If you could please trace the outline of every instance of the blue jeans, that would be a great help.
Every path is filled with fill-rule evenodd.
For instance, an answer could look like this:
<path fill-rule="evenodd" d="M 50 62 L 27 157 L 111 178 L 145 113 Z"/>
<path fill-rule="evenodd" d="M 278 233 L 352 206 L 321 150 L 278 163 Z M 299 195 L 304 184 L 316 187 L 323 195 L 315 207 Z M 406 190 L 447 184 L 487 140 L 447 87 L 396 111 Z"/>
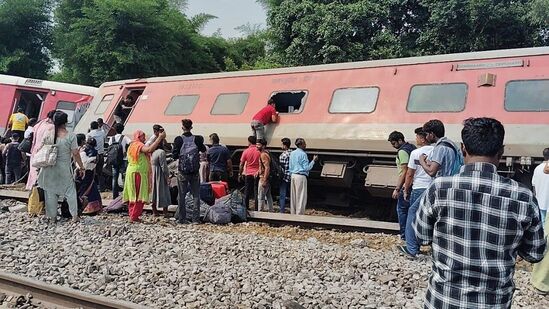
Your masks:
<path fill-rule="evenodd" d="M 280 213 L 284 213 L 285 211 L 286 198 L 287 196 L 288 190 L 290 183 L 283 180 L 280 181 L 279 190 L 279 199 Z"/>
<path fill-rule="evenodd" d="M 403 191 L 401 190 L 400 190 L 397 202 L 397 212 L 398 220 L 400 228 L 400 235 L 401 239 L 405 239 L 405 233 L 407 218 L 408 214 L 409 202 L 404 199 Z"/>
<path fill-rule="evenodd" d="M 421 198 L 426 189 L 425 187 L 420 189 L 415 189 L 411 191 L 410 198 L 410 206 L 408 210 L 406 225 L 405 235 L 406 241 L 406 245 L 409 253 L 416 255 L 419 253 L 420 246 L 412 226 L 415 220 L 416 214 L 420 204 Z"/>

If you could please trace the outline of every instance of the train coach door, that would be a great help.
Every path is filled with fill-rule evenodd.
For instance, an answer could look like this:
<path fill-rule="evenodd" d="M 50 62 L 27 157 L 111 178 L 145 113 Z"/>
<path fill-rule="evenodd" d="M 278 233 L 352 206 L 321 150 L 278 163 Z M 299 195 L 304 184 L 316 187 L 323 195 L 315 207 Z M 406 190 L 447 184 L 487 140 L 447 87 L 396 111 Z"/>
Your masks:
<path fill-rule="evenodd" d="M 18 109 L 23 109 L 23 112 L 29 119 L 34 118 L 39 119 L 43 105 L 49 92 L 32 91 L 28 90 L 17 89 L 15 96 L 15 102 L 13 112 L 17 112 Z"/>
<path fill-rule="evenodd" d="M 119 123 L 126 124 L 133 111 L 138 104 L 145 89 L 145 87 L 129 87 L 124 89 L 115 108 L 114 109 L 112 114 L 108 121 L 109 124 Z"/>

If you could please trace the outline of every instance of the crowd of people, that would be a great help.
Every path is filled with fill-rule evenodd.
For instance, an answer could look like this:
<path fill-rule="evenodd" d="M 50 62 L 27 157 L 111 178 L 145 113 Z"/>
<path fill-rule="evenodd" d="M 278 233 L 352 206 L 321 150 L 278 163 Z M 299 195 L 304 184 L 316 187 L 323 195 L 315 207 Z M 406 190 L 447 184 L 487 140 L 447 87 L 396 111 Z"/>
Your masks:
<path fill-rule="evenodd" d="M 497 167 L 503 154 L 505 129 L 500 122 L 491 118 L 472 118 L 464 121 L 464 126 L 461 132 L 462 143 L 460 147 L 446 137 L 444 125 L 440 120 L 431 120 L 415 130 L 417 147 L 405 141 L 403 133 L 395 131 L 390 134 L 388 140 L 397 151 L 396 161 L 399 176 L 393 195 L 397 202 L 397 211 L 401 238 L 406 243 L 398 248 L 409 259 L 415 259 L 420 252 L 420 245 L 431 245 L 433 266 L 425 301 L 425 308 L 459 307 L 464 308 L 510 308 L 514 291 L 513 276 L 517 257 L 535 264 L 531 283 L 539 294 L 549 294 L 549 256 L 546 252 L 546 242 L 543 225 L 549 232 L 549 223 L 545 219 L 549 186 L 549 148 L 543 151 L 545 161 L 536 168 L 532 182 L 535 193 L 512 179 L 498 175 Z"/>
<path fill-rule="evenodd" d="M 549 202 L 549 147 L 543 151 L 545 161 L 535 169 L 532 181 L 534 192 L 514 180 L 498 175 L 497 167 L 503 154 L 505 129 L 500 122 L 491 118 L 473 118 L 465 120 L 461 133 L 462 145 L 458 145 L 446 137 L 444 124 L 438 120 L 431 120 L 415 130 L 416 144 L 407 143 L 402 132 L 393 131 L 387 139 L 397 151 L 396 160 L 398 178 L 392 197 L 397 200 L 397 212 L 401 238 L 405 243 L 398 248 L 407 258 L 414 259 L 420 254 L 420 245 L 432 245 L 433 268 L 425 301 L 426 308 L 439 308 L 456 304 L 469 308 L 497 306 L 510 307 L 514 288 L 512 278 L 518 257 L 532 263 L 540 263 L 535 266 L 532 282 L 536 290 L 542 293 L 549 293 L 549 256 L 545 255 L 546 244 L 543 225 L 549 231 L 546 213 Z M 29 148 L 30 166 L 27 188 L 38 186 L 44 190 L 46 216 L 55 222 L 60 202 L 66 203 L 71 216 L 76 222 L 81 214 L 92 214 L 101 211 L 102 205 L 100 190 L 106 185 L 102 182 L 104 166 L 110 166 L 112 173 L 111 188 L 113 199 L 120 197 L 127 203 L 130 222 L 139 222 L 145 204 L 151 203 L 155 216 L 162 207 L 165 217 L 170 200 L 171 174 L 168 164 L 168 156 L 178 160 L 177 176 L 178 210 L 175 220 L 178 224 L 200 223 L 200 184 L 212 181 L 227 181 L 234 176 L 232 155 L 217 133 L 211 133 L 207 144 L 203 136 L 193 134 L 193 122 L 189 119 L 182 119 L 182 133 L 170 144 L 166 142 L 166 133 L 162 125 L 154 125 L 150 138 L 141 130 L 134 131 L 132 139 L 124 135 L 124 124 L 117 122 L 111 128 L 100 119 L 91 123 L 88 134 L 74 134 L 66 130 L 68 115 L 60 111 L 51 111 L 46 118 L 34 124 L 30 136 L 26 133 L 30 120 L 22 120 L 27 124 L 14 130 L 8 143 L 2 146 L 6 178 L 12 181 L 20 176 L 15 163 L 29 161 L 24 152 L 16 153 L 22 138 L 31 138 L 32 144 Z M 275 103 L 270 102 L 254 116 L 250 124 L 253 134 L 248 137 L 248 147 L 241 153 L 237 179 L 244 184 L 244 203 L 246 208 L 274 212 L 271 185 L 278 185 L 280 213 L 286 212 L 286 200 L 289 195 L 291 214 L 304 214 L 307 201 L 307 179 L 318 158 L 309 159 L 306 140 L 295 138 L 295 150 L 291 150 L 291 139 L 281 139 L 281 153 L 276 159 L 269 150 L 264 127 L 278 120 Z M 33 157 L 38 157 L 46 145 L 56 148 L 56 160 L 50 167 L 32 168 Z M 193 213 L 187 217 L 187 205 Z M 120 174 L 124 180 L 120 189 Z M 193 199 L 185 199 L 189 192 Z"/>

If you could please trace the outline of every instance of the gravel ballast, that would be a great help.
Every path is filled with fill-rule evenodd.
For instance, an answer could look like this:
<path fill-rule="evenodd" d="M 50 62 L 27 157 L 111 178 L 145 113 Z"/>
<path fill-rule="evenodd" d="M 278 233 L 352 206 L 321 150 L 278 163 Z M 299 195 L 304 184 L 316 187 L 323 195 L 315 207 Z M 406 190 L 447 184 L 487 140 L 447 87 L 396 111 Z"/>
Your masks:
<path fill-rule="evenodd" d="M 30 218 L 24 213 L 2 213 L 0 217 L 0 269 L 50 283 L 66 286 L 95 294 L 129 301 L 156 308 L 421 308 L 431 264 L 428 255 L 423 255 L 417 260 L 411 261 L 400 255 L 394 247 L 399 243 L 398 237 L 389 235 L 307 230 L 289 227 L 275 228 L 253 223 L 225 226 L 199 225 L 174 226 L 169 220 L 144 217 L 150 224 L 129 224 L 125 218 L 114 215 L 107 215 L 85 218 L 79 223 L 66 223 L 49 224 L 40 218 Z M 529 265 L 522 262 L 515 272 L 516 291 L 512 308 L 549 308 L 549 298 L 537 294 L 531 289 Z"/>

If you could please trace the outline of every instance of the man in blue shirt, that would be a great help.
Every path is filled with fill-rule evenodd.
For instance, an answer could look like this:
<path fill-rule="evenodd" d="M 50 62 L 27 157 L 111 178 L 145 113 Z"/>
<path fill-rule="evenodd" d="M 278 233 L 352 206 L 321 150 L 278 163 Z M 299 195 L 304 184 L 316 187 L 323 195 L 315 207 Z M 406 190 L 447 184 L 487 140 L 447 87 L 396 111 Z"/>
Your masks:
<path fill-rule="evenodd" d="M 231 156 L 229 151 L 226 146 L 220 145 L 220 139 L 217 133 L 214 133 L 209 136 L 211 144 L 211 147 L 207 151 L 207 160 L 209 163 L 210 168 L 209 179 L 211 181 L 227 181 L 229 177 L 233 176 Z"/>
<path fill-rule="evenodd" d="M 305 154 L 306 144 L 304 138 L 297 138 L 295 142 L 297 149 L 291 152 L 290 157 L 289 168 L 291 176 L 291 194 L 290 198 L 291 214 L 297 214 L 301 215 L 304 214 L 307 202 L 307 178 L 311 169 L 313 168 L 314 164 L 318 159 L 317 155 L 314 156 L 312 161 L 309 161 L 306 152 Z"/>

